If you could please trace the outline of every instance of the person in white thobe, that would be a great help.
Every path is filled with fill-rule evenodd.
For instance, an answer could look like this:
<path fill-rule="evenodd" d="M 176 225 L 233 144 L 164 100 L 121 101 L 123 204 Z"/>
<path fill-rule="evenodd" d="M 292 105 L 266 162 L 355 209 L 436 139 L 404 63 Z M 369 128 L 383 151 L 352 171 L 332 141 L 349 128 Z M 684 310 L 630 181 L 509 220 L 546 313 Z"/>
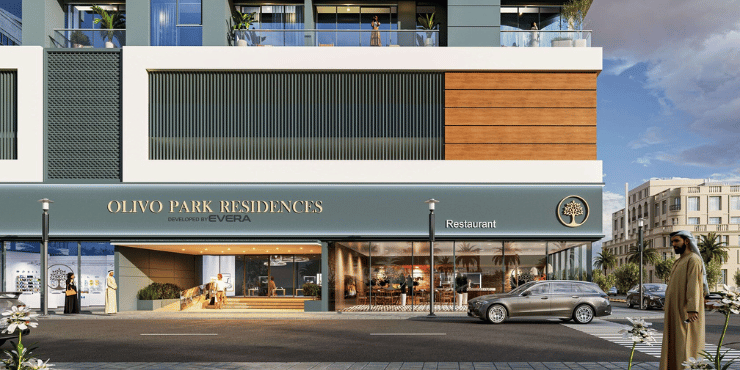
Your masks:
<path fill-rule="evenodd" d="M 117 313 L 117 302 L 116 295 L 117 285 L 115 279 L 113 275 L 113 271 L 109 271 L 107 278 L 106 288 L 105 303 L 105 314 L 112 314 Z"/>

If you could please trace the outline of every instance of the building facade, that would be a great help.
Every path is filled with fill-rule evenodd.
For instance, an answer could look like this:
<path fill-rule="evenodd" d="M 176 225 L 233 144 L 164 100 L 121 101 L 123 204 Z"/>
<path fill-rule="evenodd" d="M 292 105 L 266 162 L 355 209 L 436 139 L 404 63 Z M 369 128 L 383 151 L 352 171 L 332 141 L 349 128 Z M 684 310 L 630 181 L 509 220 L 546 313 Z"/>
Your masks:
<path fill-rule="evenodd" d="M 559 11 L 563 1 L 520 2 L 459 0 L 449 1 L 289 2 L 279 5 L 255 2 L 176 0 L 90 2 L 46 0 L 23 1 L 22 45 L 0 47 L 0 235 L 3 245 L 4 288 L 21 290 L 31 306 L 38 300 L 40 221 L 38 199 L 51 198 L 51 275 L 74 270 L 88 286 L 98 287 L 107 268 L 116 272 L 120 310 L 137 309 L 137 291 L 152 282 L 172 282 L 184 289 L 200 286 L 222 272 L 230 284 L 227 296 L 266 296 L 269 279 L 276 282 L 278 296 L 302 297 L 305 282 L 321 285 L 320 310 L 428 310 L 429 292 L 434 288 L 441 309 L 465 309 L 451 304 L 457 287 L 468 286 L 471 294 L 506 291 L 527 281 L 543 279 L 591 279 L 591 242 L 601 239 L 602 166 L 596 155 L 596 84 L 602 65 L 602 49 L 590 47 L 590 31 L 568 29 Z M 434 228 L 434 271 L 430 270 L 430 229 L 426 199 L 438 199 Z M 119 18 L 117 25 L 102 29 L 94 5 Z M 230 29 L 243 13 L 255 18 L 249 29 Z M 59 280 L 49 279 L 51 293 L 61 295 Z M 90 289 L 82 305 L 94 305 L 95 290 Z"/>
<path fill-rule="evenodd" d="M 630 253 L 630 249 L 637 246 L 639 220 L 643 219 L 643 238 L 651 247 L 658 249 L 661 259 L 677 258 L 670 243 L 670 233 L 681 230 L 688 230 L 699 240 L 701 234 L 716 233 L 727 248 L 729 259 L 722 262 L 720 284 L 736 285 L 733 278 L 736 272 L 740 270 L 740 185 L 715 182 L 703 179 L 652 179 L 628 192 L 628 220 L 626 228 L 624 209 L 612 214 L 612 240 L 606 242 L 603 247 L 616 255 L 618 267 L 627 263 Z M 655 267 L 649 264 L 645 267 L 647 282 L 662 282 L 655 273 Z"/>

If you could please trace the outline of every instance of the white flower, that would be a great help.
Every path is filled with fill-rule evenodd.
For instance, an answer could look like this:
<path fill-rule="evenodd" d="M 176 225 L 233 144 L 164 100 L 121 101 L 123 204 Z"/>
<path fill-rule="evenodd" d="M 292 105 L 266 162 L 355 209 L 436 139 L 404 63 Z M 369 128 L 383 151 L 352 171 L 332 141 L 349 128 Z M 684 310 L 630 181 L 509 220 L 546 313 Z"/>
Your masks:
<path fill-rule="evenodd" d="M 7 327 L 3 331 L 3 333 L 14 333 L 17 329 L 25 330 L 31 327 L 37 327 L 38 323 L 31 321 L 36 319 L 38 315 L 30 312 L 30 309 L 24 306 L 14 306 L 2 313 L 3 318 L 0 321 L 3 327 Z"/>
<path fill-rule="evenodd" d="M 713 301 L 708 303 L 709 306 L 714 307 L 710 310 L 719 312 L 726 315 L 733 314 L 740 314 L 740 291 L 735 287 L 730 287 L 724 284 L 722 290 L 721 288 L 722 299 Z"/>
<path fill-rule="evenodd" d="M 49 369 L 55 365 L 51 364 L 48 364 L 49 359 L 45 362 L 39 359 L 32 358 L 27 361 L 22 363 L 22 366 L 31 369 L 35 370 L 40 369 Z"/>
<path fill-rule="evenodd" d="M 650 345 L 657 340 L 654 337 L 656 330 L 647 327 L 652 326 L 652 323 L 648 323 L 641 319 L 632 319 L 628 317 L 627 319 L 632 325 L 632 327 L 626 327 L 618 332 L 623 335 L 623 338 L 629 339 L 636 343 L 644 343 Z"/>
<path fill-rule="evenodd" d="M 707 360 L 703 358 L 697 358 L 689 357 L 689 358 L 681 364 L 687 369 L 712 369 L 712 367 L 711 363 Z"/>

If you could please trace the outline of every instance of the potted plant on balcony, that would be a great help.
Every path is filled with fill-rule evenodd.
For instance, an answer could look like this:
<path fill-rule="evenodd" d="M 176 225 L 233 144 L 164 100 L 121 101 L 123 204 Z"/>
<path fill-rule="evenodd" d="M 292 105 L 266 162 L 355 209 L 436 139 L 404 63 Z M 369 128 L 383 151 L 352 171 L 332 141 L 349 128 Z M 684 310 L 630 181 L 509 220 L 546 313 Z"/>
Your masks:
<path fill-rule="evenodd" d="M 243 13 L 237 10 L 235 10 L 232 16 L 233 22 L 232 30 L 234 31 L 234 37 L 236 41 L 236 46 L 248 46 L 247 40 L 248 32 L 252 24 L 256 22 L 256 13 Z M 251 38 L 254 44 L 255 38 L 254 33 L 251 33 Z"/>
<path fill-rule="evenodd" d="M 567 22 L 569 30 L 574 31 L 581 31 L 585 23 L 585 18 L 589 9 L 593 2 L 593 0 L 570 0 L 569 2 L 563 5 L 560 18 Z M 574 38 L 574 42 L 567 46 L 585 47 L 587 40 L 583 39 L 582 33 L 580 32 Z M 556 46 L 554 42 L 552 46 Z M 566 46 L 564 45 L 556 45 L 559 46 Z"/>
<path fill-rule="evenodd" d="M 426 14 L 422 17 L 421 13 L 417 19 L 419 23 L 418 27 L 422 29 L 422 30 L 426 30 L 426 37 L 423 42 L 424 46 L 434 46 L 433 35 L 434 33 L 431 31 L 434 30 L 440 25 L 434 22 L 435 13 L 430 14 Z M 421 42 L 418 43 L 421 44 Z"/>
<path fill-rule="evenodd" d="M 73 46 L 73 48 L 82 48 L 90 45 L 90 40 L 88 36 L 81 31 L 79 30 L 74 30 L 70 35 L 69 39 Z"/>
<path fill-rule="evenodd" d="M 99 6 L 93 6 L 92 10 L 101 17 L 94 20 L 93 24 L 100 24 L 102 30 L 101 34 L 105 40 L 105 48 L 114 48 L 113 38 L 115 37 L 119 42 L 119 44 L 123 44 L 126 42 L 122 42 L 123 36 L 122 30 L 126 28 L 125 21 L 125 14 L 121 12 L 117 11 L 109 13 L 104 9 Z"/>

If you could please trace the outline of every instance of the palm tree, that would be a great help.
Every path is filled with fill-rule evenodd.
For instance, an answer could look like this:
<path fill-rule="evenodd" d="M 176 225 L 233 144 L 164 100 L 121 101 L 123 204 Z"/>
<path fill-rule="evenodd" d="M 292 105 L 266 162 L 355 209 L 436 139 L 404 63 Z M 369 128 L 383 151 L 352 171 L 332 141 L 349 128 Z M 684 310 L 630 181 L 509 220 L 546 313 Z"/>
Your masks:
<path fill-rule="evenodd" d="M 697 246 L 706 265 L 711 261 L 718 261 L 721 263 L 729 259 L 728 251 L 725 242 L 720 241 L 720 236 L 713 232 L 711 232 L 707 235 L 699 235 L 700 240 Z"/>
<path fill-rule="evenodd" d="M 474 265 L 478 268 L 475 270 L 480 270 L 480 253 L 481 249 L 476 246 L 466 242 L 462 242 L 459 247 L 457 251 L 457 256 L 455 260 L 456 265 L 460 265 L 465 267 L 466 272 L 470 272 L 470 266 Z"/>
<path fill-rule="evenodd" d="M 651 241 L 643 241 L 643 247 L 642 258 L 644 263 L 654 265 L 661 260 L 659 253 L 656 248 L 651 248 Z M 631 246 L 629 253 L 628 262 L 639 264 L 640 260 L 640 253 L 637 246 Z"/>
<path fill-rule="evenodd" d="M 601 269 L 603 268 L 605 277 L 607 274 L 607 270 L 615 268 L 617 264 L 617 259 L 615 255 L 611 253 L 608 249 L 602 249 L 602 251 L 594 260 L 594 267 Z"/>
<path fill-rule="evenodd" d="M 511 290 L 511 279 L 509 278 L 510 272 L 509 266 L 515 266 L 516 269 L 515 272 L 518 272 L 518 266 L 520 262 L 519 254 L 520 250 L 516 247 L 515 247 L 513 242 L 504 242 L 503 246 L 502 246 L 500 255 L 493 256 L 492 261 L 496 264 L 501 264 L 505 266 L 504 283 L 504 291 Z M 516 280 L 518 284 L 518 274 L 516 274 Z"/>

